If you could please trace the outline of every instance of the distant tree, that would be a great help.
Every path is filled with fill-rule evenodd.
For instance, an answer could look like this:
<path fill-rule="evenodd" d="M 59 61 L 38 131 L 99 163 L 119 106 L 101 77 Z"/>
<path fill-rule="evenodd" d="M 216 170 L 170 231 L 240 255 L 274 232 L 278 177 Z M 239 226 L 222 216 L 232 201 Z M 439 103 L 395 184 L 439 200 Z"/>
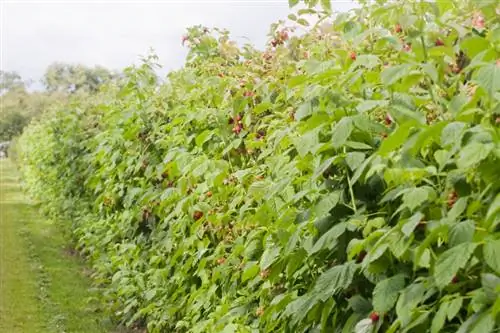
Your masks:
<path fill-rule="evenodd" d="M 81 65 L 77 65 L 61 63 L 54 63 L 47 68 L 43 80 L 46 89 L 50 92 L 60 92 L 69 93 L 82 92 L 94 93 L 98 91 L 100 86 L 116 77 L 116 74 L 101 66 L 89 67 Z"/>
<path fill-rule="evenodd" d="M 17 72 L 13 71 L 4 71 L 0 70 L 0 93 L 4 93 L 11 90 L 18 89 L 25 89 L 26 84 L 25 83 Z"/>

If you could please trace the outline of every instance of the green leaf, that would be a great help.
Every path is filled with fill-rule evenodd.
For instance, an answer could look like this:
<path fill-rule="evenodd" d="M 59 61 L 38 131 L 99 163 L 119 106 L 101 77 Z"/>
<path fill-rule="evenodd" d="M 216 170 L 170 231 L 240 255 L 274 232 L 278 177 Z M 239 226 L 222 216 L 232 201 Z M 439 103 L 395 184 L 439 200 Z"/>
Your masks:
<path fill-rule="evenodd" d="M 309 22 L 303 18 L 299 18 L 297 21 L 298 24 L 305 26 L 309 26 Z"/>
<path fill-rule="evenodd" d="M 311 102 L 305 102 L 299 106 L 296 113 L 295 112 L 295 117 L 297 120 L 301 120 L 305 118 L 313 113 L 312 106 Z"/>
<path fill-rule="evenodd" d="M 356 60 L 353 64 L 353 68 L 360 66 L 362 66 L 368 69 L 371 69 L 380 65 L 381 61 L 378 56 L 374 55 L 359 55 Z"/>
<path fill-rule="evenodd" d="M 323 10 L 327 12 L 331 12 L 332 8 L 331 10 L 331 5 L 330 0 L 321 0 L 321 6 Z"/>
<path fill-rule="evenodd" d="M 439 75 L 435 65 L 428 63 L 420 65 L 422 66 L 422 68 L 423 72 L 429 76 L 434 83 L 438 83 L 439 81 Z"/>
<path fill-rule="evenodd" d="M 356 271 L 357 267 L 353 262 L 347 262 L 347 263 L 333 267 L 321 274 L 317 280 L 313 289 L 312 294 L 317 297 L 323 302 L 335 294 L 348 288 L 352 282 L 354 275 Z"/>
<path fill-rule="evenodd" d="M 204 143 L 210 139 L 213 134 L 213 132 L 209 130 L 205 130 L 196 137 L 195 142 L 198 147 L 201 147 Z"/>
<path fill-rule="evenodd" d="M 495 321 L 491 314 L 491 310 L 485 310 L 480 313 L 476 313 L 463 323 L 457 331 L 457 333 L 488 333 L 492 331 L 495 325 Z"/>
<path fill-rule="evenodd" d="M 271 266 L 278 258 L 281 249 L 275 246 L 272 246 L 267 248 L 266 249 L 262 255 L 260 262 L 260 266 L 261 270 L 265 270 Z"/>
<path fill-rule="evenodd" d="M 325 216 L 329 214 L 329 211 L 337 205 L 339 201 L 340 197 L 340 193 L 336 192 L 333 192 L 329 193 L 323 197 L 321 199 L 315 207 L 315 209 L 316 217 L 320 218 Z"/>
<path fill-rule="evenodd" d="M 434 274 L 435 281 L 437 286 L 441 289 L 445 287 L 451 282 L 453 278 L 457 273 L 459 269 L 464 268 L 475 249 L 477 245 L 476 243 L 463 243 L 461 244 L 449 249 L 440 255 L 435 265 Z"/>
<path fill-rule="evenodd" d="M 463 298 L 461 297 L 457 297 L 452 301 L 448 303 L 447 314 L 447 318 L 448 320 L 452 320 L 459 312 L 462 306 L 463 300 Z"/>
<path fill-rule="evenodd" d="M 429 199 L 429 192 L 426 188 L 420 187 L 419 188 L 415 188 L 408 191 L 403 195 L 403 206 L 407 207 L 412 211 L 413 211 Z"/>
<path fill-rule="evenodd" d="M 411 65 L 405 64 L 401 64 L 403 65 L 396 65 L 388 68 L 381 72 L 381 80 L 382 84 L 387 85 L 391 85 L 406 76 L 410 73 Z"/>
<path fill-rule="evenodd" d="M 458 144 L 460 144 L 466 125 L 465 123 L 459 122 L 453 122 L 449 124 L 445 126 L 446 127 L 442 130 L 441 139 L 441 145 L 446 147 L 447 146 L 452 146 Z"/>
<path fill-rule="evenodd" d="M 413 126 L 412 122 L 407 122 L 402 125 L 395 130 L 391 135 L 384 140 L 379 149 L 378 152 L 380 155 L 384 156 L 400 147 L 406 140 L 409 135 L 410 130 Z"/>
<path fill-rule="evenodd" d="M 498 274 L 500 274 L 500 240 L 487 240 L 483 247 L 483 254 L 485 262 Z"/>
<path fill-rule="evenodd" d="M 316 129 L 310 131 L 303 135 L 294 138 L 293 142 L 296 149 L 300 156 L 303 157 L 307 155 L 310 152 L 314 153 L 320 146 L 319 141 L 319 135 L 318 137 L 319 131 Z"/>
<path fill-rule="evenodd" d="M 145 296 L 144 296 L 147 301 L 151 301 L 156 295 L 157 289 L 151 289 L 147 291 L 146 290 Z"/>
<path fill-rule="evenodd" d="M 460 44 L 460 48 L 466 53 L 469 58 L 473 58 L 478 54 L 483 51 L 489 48 L 489 42 L 484 38 L 478 36 L 475 36 L 464 39 Z"/>
<path fill-rule="evenodd" d="M 365 100 L 356 106 L 356 110 L 361 113 L 363 113 L 374 109 L 378 107 L 386 107 L 389 103 L 389 101 L 385 100 Z"/>
<path fill-rule="evenodd" d="M 404 288 L 405 280 L 403 275 L 400 274 L 381 281 L 375 286 L 373 293 L 373 304 L 374 310 L 380 313 L 385 313 L 391 310 L 395 304 L 399 295 L 399 292 Z"/>
<path fill-rule="evenodd" d="M 488 157 L 493 147 L 489 144 L 485 144 L 478 142 L 472 142 L 460 150 L 459 155 L 457 159 L 457 166 L 462 169 L 466 169 L 471 167 Z"/>
<path fill-rule="evenodd" d="M 500 211 L 500 192 L 499 195 L 498 193 L 490 206 L 486 215 L 486 221 L 488 226 L 493 229 L 496 227 L 496 224 L 500 223 L 499 213 Z"/>
<path fill-rule="evenodd" d="M 349 137 L 353 129 L 353 125 L 352 120 L 351 118 L 345 117 L 340 120 L 334 127 L 332 131 L 333 132 L 332 137 L 332 143 L 334 148 L 338 148 L 344 145 L 347 140 Z"/>
<path fill-rule="evenodd" d="M 432 321 L 431 328 L 431 333 L 436 333 L 440 332 L 440 331 L 444 325 L 446 320 L 446 316 L 449 303 L 445 302 L 443 302 L 440 306 L 438 311 L 436 313 Z"/>
<path fill-rule="evenodd" d="M 298 4 L 300 1 L 298 0 L 288 0 L 289 6 L 291 8 Z"/>
<path fill-rule="evenodd" d="M 481 274 L 481 283 L 485 293 L 488 299 L 492 302 L 496 300 L 496 298 L 500 296 L 500 289 L 497 288 L 500 286 L 500 278 L 497 276 L 493 274 L 489 273 L 484 273 L 486 274 Z"/>
<path fill-rule="evenodd" d="M 345 232 L 346 228 L 346 224 L 343 222 L 334 226 L 320 237 L 315 243 L 312 249 L 310 250 L 309 255 L 316 253 L 324 249 L 332 250 L 334 246 L 335 246 L 337 242 L 337 238 L 338 238 Z"/>
<path fill-rule="evenodd" d="M 424 216 L 421 212 L 417 212 L 411 217 L 408 220 L 402 227 L 401 230 L 406 237 L 409 237 L 413 232 L 416 227 L 423 218 Z"/>
<path fill-rule="evenodd" d="M 242 282 L 245 282 L 255 277 L 259 272 L 260 271 L 259 266 L 257 263 L 253 262 L 249 263 L 248 263 L 242 275 Z"/>
<path fill-rule="evenodd" d="M 490 64 L 483 66 L 477 71 L 473 77 L 474 78 L 474 82 L 478 84 L 482 88 L 493 98 L 494 94 L 500 89 L 500 66 L 493 64 Z"/>
<path fill-rule="evenodd" d="M 396 312 L 398 316 L 398 319 L 403 327 L 407 326 L 411 320 L 411 314 L 417 306 L 423 299 L 427 289 L 424 283 L 414 283 L 406 287 L 401 293 L 396 305 Z"/>
<path fill-rule="evenodd" d="M 464 243 L 471 242 L 473 238 L 475 230 L 475 225 L 473 221 L 467 220 L 453 225 L 449 232 L 449 243 L 451 247 Z"/>
<path fill-rule="evenodd" d="M 347 153 L 345 159 L 347 164 L 352 171 L 356 170 L 363 162 L 365 159 L 365 154 L 361 152 L 349 152 L 351 153 Z"/>
<path fill-rule="evenodd" d="M 467 205 L 468 197 L 460 197 L 455 203 L 452 208 L 448 213 L 448 217 L 452 220 L 454 220 L 458 219 L 460 215 L 464 212 L 467 207 Z"/>

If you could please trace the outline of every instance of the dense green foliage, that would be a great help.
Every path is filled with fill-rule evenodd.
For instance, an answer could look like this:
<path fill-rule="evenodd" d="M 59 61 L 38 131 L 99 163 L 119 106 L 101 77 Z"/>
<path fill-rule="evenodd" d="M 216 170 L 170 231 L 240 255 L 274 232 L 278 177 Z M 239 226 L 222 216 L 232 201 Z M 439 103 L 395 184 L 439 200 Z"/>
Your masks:
<path fill-rule="evenodd" d="M 292 26 L 273 25 L 268 48 L 261 52 L 247 45 L 239 49 L 225 31 L 194 27 L 183 40 L 191 49 L 184 69 L 169 74 L 167 83 L 158 85 L 153 56 L 141 66 L 128 68 L 124 84 L 109 85 L 92 99 L 79 100 L 30 126 L 19 141 L 20 163 L 29 189 L 55 215 L 73 222 L 72 229 L 81 250 L 93 264 L 96 282 L 105 288 L 104 297 L 114 315 L 128 324 L 145 325 L 153 332 L 491 332 L 498 323 L 500 308 L 500 168 L 500 18 L 498 1 L 381 2 L 332 17 L 319 12 L 320 22 L 299 36 Z M 301 14 L 316 15 L 311 8 L 289 16 L 301 26 L 307 23 Z"/>

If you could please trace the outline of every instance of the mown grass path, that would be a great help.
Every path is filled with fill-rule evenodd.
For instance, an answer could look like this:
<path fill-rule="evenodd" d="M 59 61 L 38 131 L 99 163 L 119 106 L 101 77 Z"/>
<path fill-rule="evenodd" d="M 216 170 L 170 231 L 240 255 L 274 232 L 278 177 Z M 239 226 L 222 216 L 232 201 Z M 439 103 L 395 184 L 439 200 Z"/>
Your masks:
<path fill-rule="evenodd" d="M 89 279 L 85 274 L 85 267 L 79 259 L 65 250 L 65 240 L 56 225 L 39 216 L 35 207 L 22 193 L 18 180 L 18 175 L 12 162 L 8 160 L 0 160 L 0 333 L 94 333 L 115 331 L 110 329 L 111 324 L 90 306 L 88 301 L 91 287 Z"/>

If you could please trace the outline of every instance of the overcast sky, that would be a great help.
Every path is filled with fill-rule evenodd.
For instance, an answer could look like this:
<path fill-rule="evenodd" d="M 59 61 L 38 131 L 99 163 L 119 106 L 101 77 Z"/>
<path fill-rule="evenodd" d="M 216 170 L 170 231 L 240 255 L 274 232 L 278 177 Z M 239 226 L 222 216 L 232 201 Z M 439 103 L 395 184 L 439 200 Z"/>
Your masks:
<path fill-rule="evenodd" d="M 189 26 L 200 24 L 211 27 L 227 28 L 233 37 L 240 37 L 239 41 L 244 42 L 243 36 L 249 39 L 252 44 L 261 48 L 267 39 L 270 24 L 280 19 L 285 19 L 290 12 L 287 0 L 231 0 L 139 1 L 78 1 L 74 0 L 58 1 L 44 1 L 0 0 L 1 15 L 0 19 L 1 31 L 1 69 L 18 71 L 25 79 L 39 80 L 48 65 L 56 61 L 85 64 L 92 66 L 97 64 L 113 69 L 120 69 L 138 61 L 139 57 L 148 53 L 149 48 L 153 48 L 160 58 L 164 73 L 182 65 L 187 51 L 181 44 L 181 37 Z M 349 0 L 331 0 L 337 10 L 345 10 L 353 6 Z"/>

